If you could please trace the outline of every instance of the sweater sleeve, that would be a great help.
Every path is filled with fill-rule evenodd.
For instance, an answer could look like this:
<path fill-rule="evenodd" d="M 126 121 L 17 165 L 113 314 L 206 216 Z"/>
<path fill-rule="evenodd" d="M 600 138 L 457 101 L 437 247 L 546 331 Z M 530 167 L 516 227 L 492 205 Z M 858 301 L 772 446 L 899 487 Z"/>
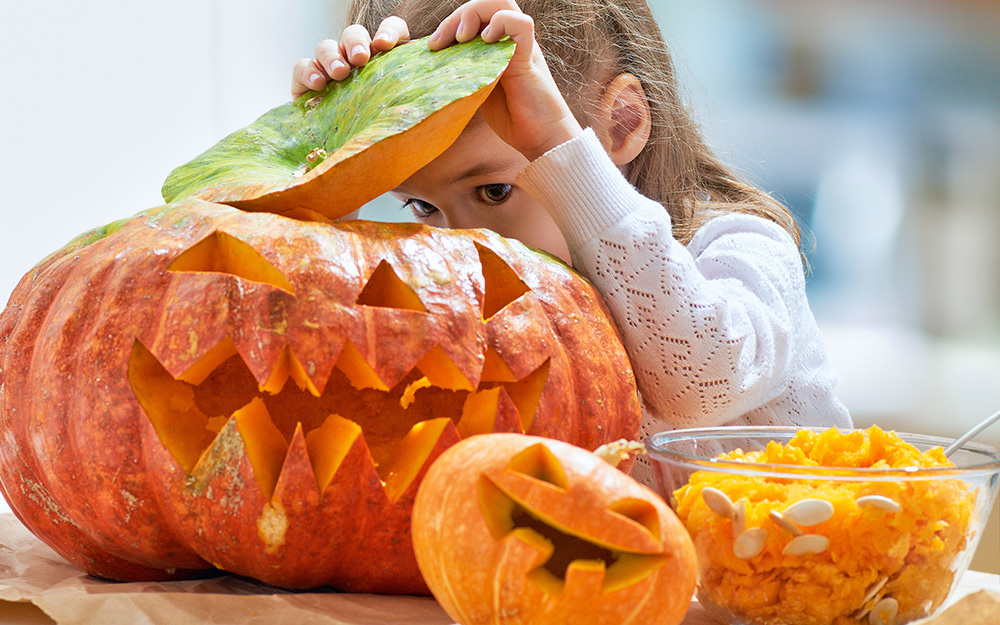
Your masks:
<path fill-rule="evenodd" d="M 518 176 L 517 184 L 534 196 L 549 212 L 567 240 L 575 267 L 589 278 L 601 292 L 621 330 L 647 410 L 669 428 L 725 424 L 772 401 L 790 387 L 794 373 L 799 326 L 816 326 L 806 300 L 803 268 L 795 241 L 780 226 L 759 217 L 734 213 L 713 218 L 697 232 L 687 247 L 673 238 L 668 211 L 633 188 L 608 157 L 591 130 L 537 159 Z"/>

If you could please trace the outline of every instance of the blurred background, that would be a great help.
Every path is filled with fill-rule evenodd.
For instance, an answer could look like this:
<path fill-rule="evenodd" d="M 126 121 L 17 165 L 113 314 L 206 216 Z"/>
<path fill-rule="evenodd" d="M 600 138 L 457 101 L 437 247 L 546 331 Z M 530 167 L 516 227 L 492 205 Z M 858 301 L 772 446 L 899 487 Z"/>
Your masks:
<path fill-rule="evenodd" d="M 1000 407 L 1000 51 L 1000 0 L 652 0 L 690 101 L 712 146 L 744 175 L 788 203 L 808 233 L 809 295 L 841 380 L 839 389 L 858 425 L 953 436 Z M 45 3 L 4 2 L 0 19 L 0 301 L 5 302 L 18 281 L 35 263 L 79 233 L 161 203 L 159 188 L 169 171 L 289 97 L 291 65 L 324 38 L 339 33 L 344 3 L 328 0 L 175 0 L 169 3 L 53 0 Z M 1000 572 L 1000 527 L 996 511 L 972 568 Z M 407 220 L 394 201 L 381 199 L 363 209 L 363 218 Z M 999 425 L 981 438 L 1000 447 Z"/>

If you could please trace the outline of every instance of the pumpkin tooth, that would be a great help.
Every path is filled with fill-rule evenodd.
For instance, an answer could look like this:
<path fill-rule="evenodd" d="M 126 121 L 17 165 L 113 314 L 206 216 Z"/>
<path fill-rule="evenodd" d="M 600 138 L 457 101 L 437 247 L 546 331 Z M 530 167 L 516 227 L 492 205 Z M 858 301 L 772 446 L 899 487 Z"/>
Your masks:
<path fill-rule="evenodd" d="M 502 387 L 498 387 L 477 391 L 469 394 L 464 403 L 461 417 L 457 425 L 459 434 L 463 439 L 475 434 L 493 432 L 497 417 Z"/>
<path fill-rule="evenodd" d="M 470 381 L 454 363 L 439 344 L 431 348 L 417 363 L 416 368 L 424 374 L 432 386 L 453 390 L 474 391 L 474 386 Z"/>
<path fill-rule="evenodd" d="M 228 359 L 239 353 L 231 337 L 226 337 L 203 355 L 175 379 L 194 385 L 202 384 L 208 376 L 222 365 Z"/>
<path fill-rule="evenodd" d="M 261 491 L 267 499 L 271 498 L 288 450 L 288 444 L 282 434 L 274 424 L 262 399 L 256 397 L 248 404 L 235 412 L 233 416 L 246 449 L 246 453 Z"/>
<path fill-rule="evenodd" d="M 522 431 L 528 432 L 533 422 L 540 398 L 548 378 L 550 366 L 550 359 L 546 359 L 538 368 L 517 382 L 505 385 L 505 389 L 516 407 L 521 419 Z"/>
<path fill-rule="evenodd" d="M 335 367 L 345 374 L 353 387 L 358 390 L 365 389 L 374 389 L 388 392 L 389 388 L 379 377 L 351 341 L 347 339 L 344 343 L 335 365 Z"/>
<path fill-rule="evenodd" d="M 309 432 L 305 437 L 306 445 L 315 476 L 319 493 L 323 493 L 331 481 L 355 442 L 361 434 L 361 428 L 358 424 L 337 415 L 330 415 L 320 427 Z"/>
<path fill-rule="evenodd" d="M 390 502 L 396 502 L 409 488 L 429 458 L 460 439 L 451 418 L 444 417 L 416 423 L 396 447 L 392 454 L 378 470 L 383 481 L 386 494 Z"/>
<path fill-rule="evenodd" d="M 516 376 L 493 346 L 488 346 L 484 356 L 484 362 L 480 378 L 480 382 L 517 382 Z"/>
<path fill-rule="evenodd" d="M 310 378 L 289 345 L 286 345 L 274 366 L 268 379 L 260 388 L 261 391 L 276 395 L 281 391 L 290 376 L 300 389 L 308 392 L 315 397 L 319 397 L 321 393 Z"/>

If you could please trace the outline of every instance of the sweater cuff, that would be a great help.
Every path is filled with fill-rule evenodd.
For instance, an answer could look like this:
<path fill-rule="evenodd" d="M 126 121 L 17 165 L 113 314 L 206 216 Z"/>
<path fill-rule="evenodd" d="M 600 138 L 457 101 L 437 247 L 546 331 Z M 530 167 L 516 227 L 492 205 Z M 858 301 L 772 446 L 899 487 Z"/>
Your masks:
<path fill-rule="evenodd" d="M 635 210 L 643 197 L 626 179 L 604 150 L 592 129 L 587 128 L 582 134 L 556 147 L 539 157 L 518 174 L 515 184 L 529 193 L 547 210 L 564 236 L 571 252 L 575 251 L 587 242 Z"/>

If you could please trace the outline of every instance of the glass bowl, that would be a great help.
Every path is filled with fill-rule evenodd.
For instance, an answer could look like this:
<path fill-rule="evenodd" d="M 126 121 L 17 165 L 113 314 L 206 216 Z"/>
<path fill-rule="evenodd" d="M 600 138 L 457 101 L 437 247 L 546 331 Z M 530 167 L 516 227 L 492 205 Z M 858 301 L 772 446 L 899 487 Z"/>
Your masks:
<path fill-rule="evenodd" d="M 735 427 L 684 429 L 651 435 L 646 443 L 659 494 L 670 503 L 693 537 L 699 563 L 698 601 L 721 623 L 759 625 L 898 625 L 934 614 L 966 571 L 997 495 L 1000 482 L 1000 452 L 987 445 L 968 443 L 949 457 L 955 467 L 908 466 L 904 468 L 864 467 L 867 436 L 875 429 L 879 436 L 897 436 L 921 453 L 916 455 L 942 455 L 939 449 L 952 441 L 934 436 L 885 432 L 874 428 L 868 430 L 813 430 L 789 427 Z M 863 442 L 855 448 L 828 446 L 825 458 L 837 458 L 821 464 L 854 466 L 804 466 L 782 451 L 799 432 L 801 438 L 848 435 L 841 441 Z M 753 457 L 774 442 L 764 462 L 761 458 L 721 459 L 717 455 L 739 449 Z"/>

